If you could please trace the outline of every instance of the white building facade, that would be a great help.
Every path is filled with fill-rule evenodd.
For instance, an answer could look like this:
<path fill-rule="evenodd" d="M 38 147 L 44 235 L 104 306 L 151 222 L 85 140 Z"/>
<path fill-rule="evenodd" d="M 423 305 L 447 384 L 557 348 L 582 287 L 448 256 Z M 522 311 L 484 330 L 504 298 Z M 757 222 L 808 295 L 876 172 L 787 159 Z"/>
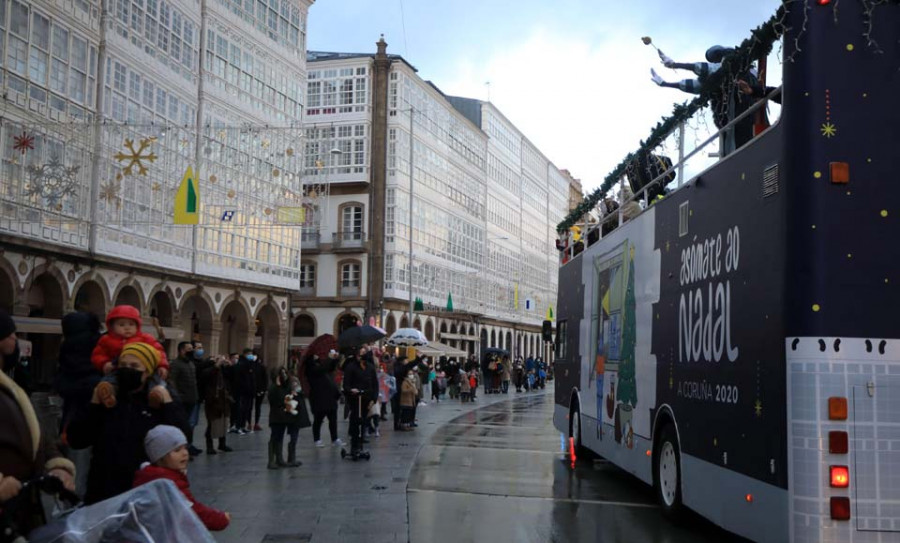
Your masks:
<path fill-rule="evenodd" d="M 79 0 L 69 2 L 8 0 L 0 4 L 0 38 L 4 94 L 0 142 L 3 146 L 0 176 L 0 306 L 14 314 L 26 336 L 33 340 L 36 360 L 52 360 L 59 341 L 59 318 L 71 310 L 90 310 L 102 316 L 114 305 L 125 302 L 139 307 L 148 325 L 155 316 L 170 343 L 193 338 L 205 342 L 210 353 L 225 353 L 256 346 L 270 364 L 284 363 L 290 326 L 290 297 L 299 283 L 300 227 L 286 222 L 279 210 L 301 206 L 302 131 L 300 124 L 306 78 L 306 19 L 312 0 L 264 0 L 250 5 L 237 0 Z M 175 194 L 188 167 L 194 171 L 199 190 L 199 225 L 173 225 Z"/>
<path fill-rule="evenodd" d="M 568 182 L 555 166 L 491 103 L 447 96 L 417 75 L 415 68 L 400 57 L 386 54 L 383 39 L 376 54 L 309 53 L 309 68 L 305 182 L 328 185 L 327 209 L 319 210 L 320 222 L 310 221 L 305 232 L 301 296 L 294 300 L 299 316 L 291 340 L 300 345 L 318 333 L 336 333 L 357 321 L 375 320 L 389 330 L 409 325 L 410 278 L 413 298 L 422 299 L 423 309 L 414 311 L 414 325 L 448 352 L 474 354 L 486 347 L 500 347 L 525 356 L 550 356 L 540 336 L 541 322 L 556 300 L 557 270 L 554 244 L 555 226 L 567 213 Z M 410 229 L 410 157 L 413 175 L 412 222 Z M 382 80 L 378 73 L 379 63 L 386 67 Z M 413 237 L 412 262 L 409 247 L 410 231 Z M 453 311 L 448 311 L 448 298 L 452 298 Z M 379 236 L 378 220 L 384 223 Z"/>

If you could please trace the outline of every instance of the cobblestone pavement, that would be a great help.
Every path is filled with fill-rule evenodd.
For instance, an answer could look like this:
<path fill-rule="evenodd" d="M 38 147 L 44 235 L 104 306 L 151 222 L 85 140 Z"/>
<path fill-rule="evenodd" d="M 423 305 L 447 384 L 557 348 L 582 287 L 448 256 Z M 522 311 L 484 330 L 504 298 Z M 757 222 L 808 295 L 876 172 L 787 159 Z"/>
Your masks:
<path fill-rule="evenodd" d="M 215 534 L 217 541 L 241 543 L 272 542 L 363 542 L 372 543 L 408 541 L 407 484 L 411 467 L 422 444 L 427 443 L 437 430 L 453 419 L 479 408 L 510 399 L 511 395 L 480 395 L 475 403 L 462 404 L 457 401 L 444 401 L 418 408 L 419 426 L 415 432 L 394 432 L 390 421 L 383 423 L 381 438 L 370 438 L 371 461 L 351 462 L 340 458 L 339 449 L 317 448 L 313 445 L 311 429 L 301 430 L 297 456 L 303 463 L 302 467 L 266 470 L 266 449 L 269 436 L 268 430 L 243 436 L 228 434 L 228 444 L 234 448 L 234 452 L 209 456 L 204 453 L 191 462 L 189 472 L 193 494 L 202 502 L 230 513 L 233 521 L 227 530 Z M 346 441 L 346 420 L 339 421 L 339 436 Z M 202 436 L 206 426 L 202 422 L 195 432 L 195 436 Z M 194 443 L 203 449 L 202 437 Z M 323 435 L 328 436 L 327 423 L 323 428 Z M 262 423 L 268 419 L 264 411 Z"/>

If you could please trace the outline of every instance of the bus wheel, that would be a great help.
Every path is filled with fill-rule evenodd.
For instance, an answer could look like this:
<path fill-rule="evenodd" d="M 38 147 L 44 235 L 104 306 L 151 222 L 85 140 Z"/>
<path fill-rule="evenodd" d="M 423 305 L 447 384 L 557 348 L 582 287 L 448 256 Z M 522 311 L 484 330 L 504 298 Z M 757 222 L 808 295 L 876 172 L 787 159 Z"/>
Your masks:
<path fill-rule="evenodd" d="M 570 436 L 573 440 L 577 459 L 584 460 L 592 460 L 596 455 L 582 444 L 582 432 L 580 412 L 580 406 L 576 403 L 574 407 L 572 408 L 570 416 L 571 421 L 570 428 Z"/>
<path fill-rule="evenodd" d="M 664 515 L 671 519 L 677 519 L 681 511 L 682 503 L 680 453 L 678 441 L 674 428 L 671 424 L 667 424 L 660 433 L 656 447 L 654 458 L 654 479 L 658 501 L 663 511 Z"/>

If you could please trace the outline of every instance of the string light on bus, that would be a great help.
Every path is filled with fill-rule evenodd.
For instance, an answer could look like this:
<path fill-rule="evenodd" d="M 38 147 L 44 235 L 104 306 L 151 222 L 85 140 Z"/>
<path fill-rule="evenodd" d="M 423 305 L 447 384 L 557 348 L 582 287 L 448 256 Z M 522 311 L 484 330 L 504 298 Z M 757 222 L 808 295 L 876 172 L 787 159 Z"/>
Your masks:
<path fill-rule="evenodd" d="M 753 495 L 749 493 L 747 495 L 746 493 L 745 499 L 747 503 L 752 503 L 754 499 Z"/>
<path fill-rule="evenodd" d="M 830 4 L 831 4 L 831 0 L 816 0 L 816 3 L 821 6 L 826 6 Z"/>

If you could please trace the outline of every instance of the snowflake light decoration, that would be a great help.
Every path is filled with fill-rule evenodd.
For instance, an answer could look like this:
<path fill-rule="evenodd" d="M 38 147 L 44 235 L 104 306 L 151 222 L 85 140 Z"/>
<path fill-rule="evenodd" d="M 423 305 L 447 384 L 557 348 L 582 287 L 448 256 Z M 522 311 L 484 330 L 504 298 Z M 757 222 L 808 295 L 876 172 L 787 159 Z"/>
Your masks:
<path fill-rule="evenodd" d="M 120 199 L 119 192 L 121 188 L 120 182 L 110 181 L 101 186 L 99 197 L 108 203 L 115 203 L 116 207 L 120 207 Z"/>
<path fill-rule="evenodd" d="M 153 142 L 149 139 L 141 139 L 136 150 L 132 139 L 125 139 L 124 146 L 128 149 L 129 153 L 118 152 L 114 158 L 121 163 L 125 163 L 125 167 L 122 172 L 126 175 L 132 175 L 136 166 L 138 175 L 145 176 L 148 172 L 147 168 L 143 162 L 153 163 L 158 157 L 152 152 L 145 153 Z"/>
<path fill-rule="evenodd" d="M 48 163 L 41 165 L 30 165 L 26 168 L 29 178 L 29 182 L 25 190 L 27 197 L 39 197 L 44 199 L 50 208 L 57 208 L 64 197 L 75 195 L 78 181 L 77 176 L 80 170 L 80 166 L 66 166 L 56 157 L 52 157 Z"/>
<path fill-rule="evenodd" d="M 23 155 L 29 150 L 34 150 L 34 143 L 35 139 L 33 135 L 29 135 L 24 130 L 20 136 L 14 136 L 14 141 L 13 150 L 20 151 Z"/>

